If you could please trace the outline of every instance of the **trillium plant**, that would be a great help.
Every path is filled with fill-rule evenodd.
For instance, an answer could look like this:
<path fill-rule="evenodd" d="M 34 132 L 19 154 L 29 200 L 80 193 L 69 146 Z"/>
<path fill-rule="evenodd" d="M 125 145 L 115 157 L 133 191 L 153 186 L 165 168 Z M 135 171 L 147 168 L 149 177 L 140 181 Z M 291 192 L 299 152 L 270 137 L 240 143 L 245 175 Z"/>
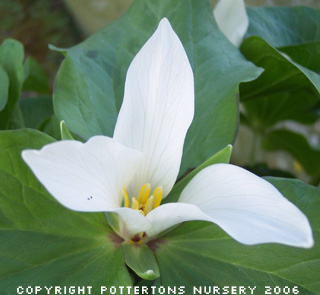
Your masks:
<path fill-rule="evenodd" d="M 296 247 L 309 248 L 314 245 L 311 227 L 305 215 L 282 195 L 275 187 L 265 180 L 239 167 L 229 164 L 213 164 L 199 171 L 183 190 L 177 202 L 163 203 L 176 182 L 181 162 L 185 138 L 194 116 L 195 101 L 194 78 L 193 71 L 183 46 L 167 19 L 163 18 L 155 32 L 144 45 L 131 62 L 126 77 L 123 102 L 118 117 L 112 138 L 105 136 L 94 136 L 84 143 L 74 140 L 63 140 L 46 145 L 40 150 L 24 150 L 21 155 L 34 174 L 52 196 L 64 206 L 72 210 L 84 212 L 105 212 L 108 217 L 112 212 L 113 222 L 108 219 L 120 241 L 129 247 L 140 247 L 158 239 L 162 233 L 184 222 L 198 220 L 210 222 L 218 225 L 233 238 L 240 243 L 247 245 L 266 243 L 278 243 Z"/>
<path fill-rule="evenodd" d="M 319 120 L 320 80 L 320 9 L 308 7 L 246 7 L 243 0 L 221 0 L 213 7 L 210 0 L 134 0 L 123 16 L 92 34 L 80 43 L 61 38 L 48 49 L 64 56 L 57 73 L 50 73 L 53 79 L 46 78 L 43 66 L 49 71 L 51 64 L 39 64 L 40 57 L 29 52 L 30 44 L 24 48 L 21 42 L 8 38 L 0 46 L 0 295 L 33 294 L 143 295 L 184 294 L 320 295 L 320 162 L 319 137 L 316 132 Z M 30 41 L 38 38 L 30 31 Z M 86 17 L 91 20 L 89 11 L 85 9 Z"/>

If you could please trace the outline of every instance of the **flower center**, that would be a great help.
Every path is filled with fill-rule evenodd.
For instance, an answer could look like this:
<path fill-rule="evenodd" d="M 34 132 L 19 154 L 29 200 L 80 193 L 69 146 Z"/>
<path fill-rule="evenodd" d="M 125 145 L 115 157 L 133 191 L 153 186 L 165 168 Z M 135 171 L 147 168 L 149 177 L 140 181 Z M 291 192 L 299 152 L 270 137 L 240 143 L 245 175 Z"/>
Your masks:
<path fill-rule="evenodd" d="M 124 207 L 131 208 L 138 211 L 145 216 L 152 210 L 156 208 L 160 205 L 162 199 L 163 189 L 162 187 L 156 187 L 154 190 L 152 195 L 150 197 L 150 190 L 151 192 L 150 183 L 149 185 L 148 183 L 143 185 L 140 191 L 139 195 L 137 199 L 134 197 L 131 198 L 131 204 L 130 202 L 128 194 L 125 188 L 122 189 L 122 193 L 124 197 Z"/>

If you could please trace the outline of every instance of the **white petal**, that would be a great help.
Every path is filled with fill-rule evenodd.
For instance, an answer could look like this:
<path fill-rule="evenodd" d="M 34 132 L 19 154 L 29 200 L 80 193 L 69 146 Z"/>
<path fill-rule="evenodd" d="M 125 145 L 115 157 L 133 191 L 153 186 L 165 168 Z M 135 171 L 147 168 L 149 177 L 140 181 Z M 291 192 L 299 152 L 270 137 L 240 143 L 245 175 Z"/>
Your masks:
<path fill-rule="evenodd" d="M 245 4 L 243 0 L 220 0 L 217 4 L 214 9 L 214 15 L 217 23 L 220 29 L 229 40 L 231 42 L 236 46 L 239 47 L 246 32 L 249 24 L 249 22 L 245 7 Z"/>
<path fill-rule="evenodd" d="M 192 70 L 188 58 L 182 45 L 167 19 L 163 19 L 160 23 L 158 28 L 132 61 L 127 73 L 124 98 L 113 137 L 128 147 L 144 152 L 145 157 L 133 182 L 130 194 L 137 196 L 138 192 L 143 184 L 150 183 L 152 189 L 162 185 L 165 197 L 171 189 L 176 179 L 179 170 L 185 136 L 188 128 L 192 122 L 194 111 L 194 82 Z"/>
<path fill-rule="evenodd" d="M 279 191 L 268 182 L 245 170 L 236 166 L 225 164 L 217 164 L 208 167 L 199 172 L 190 182 L 183 191 L 179 199 L 179 202 L 194 204 L 202 210 L 215 223 L 222 227 L 228 234 L 241 243 L 248 244 L 270 243 L 274 242 L 294 246 L 309 248 L 313 245 L 312 231 L 309 222 L 303 213 L 294 205 L 281 195 Z"/>
<path fill-rule="evenodd" d="M 24 160 L 29 166 L 38 179 L 45 187 L 61 204 L 70 209 L 78 211 L 88 211 L 92 212 L 111 211 L 121 206 L 122 197 L 121 190 L 123 187 L 127 187 L 135 172 L 142 156 L 141 153 L 126 147 L 110 138 L 102 136 L 97 136 L 91 138 L 86 144 L 76 141 L 60 141 L 47 145 L 40 150 L 27 150 L 23 151 L 22 156 Z"/>
<path fill-rule="evenodd" d="M 150 221 L 151 225 L 150 229 L 146 231 L 147 237 L 154 237 L 160 233 L 173 226 L 182 222 L 187 221 L 198 220 L 211 221 L 211 218 L 205 214 L 197 207 L 195 205 L 182 203 L 168 203 L 158 207 L 150 212 L 146 217 Z"/>
<path fill-rule="evenodd" d="M 118 220 L 119 228 L 119 232 L 120 236 L 124 238 L 126 240 L 130 240 L 131 237 L 138 233 L 147 231 L 151 228 L 151 224 L 147 218 L 138 211 L 130 208 L 126 208 L 122 207 L 115 210 L 113 211 L 117 213 L 118 213 L 119 217 Z"/>

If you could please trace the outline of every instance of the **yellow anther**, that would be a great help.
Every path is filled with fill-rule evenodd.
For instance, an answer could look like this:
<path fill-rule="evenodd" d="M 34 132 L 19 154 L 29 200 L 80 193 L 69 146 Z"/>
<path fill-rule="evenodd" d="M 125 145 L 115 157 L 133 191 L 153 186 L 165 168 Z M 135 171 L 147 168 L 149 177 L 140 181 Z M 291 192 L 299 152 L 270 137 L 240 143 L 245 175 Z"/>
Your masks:
<path fill-rule="evenodd" d="M 153 196 L 152 196 L 149 198 L 148 199 L 145 205 L 144 206 L 144 212 L 146 216 L 153 208 Z"/>
<path fill-rule="evenodd" d="M 160 187 L 156 187 L 153 193 L 153 209 L 157 208 L 160 204 L 162 200 L 163 189 L 160 185 Z"/>
<path fill-rule="evenodd" d="M 141 204 L 145 204 L 150 194 L 150 189 L 151 191 L 150 184 L 148 183 L 146 184 L 144 184 L 141 189 L 138 197 L 138 202 L 143 203 Z"/>
<path fill-rule="evenodd" d="M 129 207 L 129 197 L 127 192 L 125 188 L 123 188 L 122 191 L 122 193 L 124 197 L 124 207 L 128 207 L 127 208 Z"/>
<path fill-rule="evenodd" d="M 138 198 L 132 197 L 131 202 L 129 200 L 129 196 L 125 188 L 122 188 L 122 193 L 124 197 L 124 199 L 123 206 L 129 208 L 139 211 L 141 214 L 145 216 L 151 211 L 160 205 L 161 201 L 162 201 L 163 189 L 161 186 L 155 188 L 154 192 L 153 190 L 153 195 L 149 196 L 151 191 L 150 184 L 146 183 L 148 184 L 143 185 L 140 191 Z"/>
<path fill-rule="evenodd" d="M 155 188 L 152 195 L 150 196 L 151 187 L 149 183 L 147 183 L 142 186 L 137 199 L 133 196 L 130 204 L 129 200 L 129 196 L 125 188 L 122 189 L 122 193 L 124 197 L 124 207 L 130 208 L 136 210 L 144 216 L 148 214 L 154 209 L 158 207 L 162 201 L 163 189 L 161 186 Z M 144 240 L 146 236 L 146 232 L 141 232 L 131 237 L 131 242 L 136 244 L 140 244 Z"/>
<path fill-rule="evenodd" d="M 140 208 L 139 207 L 139 203 L 136 198 L 133 197 L 132 200 L 131 208 L 135 210 L 139 210 Z"/>

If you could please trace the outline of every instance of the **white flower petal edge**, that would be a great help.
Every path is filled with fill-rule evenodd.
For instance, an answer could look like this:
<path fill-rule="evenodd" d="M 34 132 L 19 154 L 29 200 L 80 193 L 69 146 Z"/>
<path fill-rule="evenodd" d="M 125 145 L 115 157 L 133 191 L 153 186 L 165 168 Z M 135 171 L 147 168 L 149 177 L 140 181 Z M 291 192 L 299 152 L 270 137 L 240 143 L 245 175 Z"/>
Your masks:
<path fill-rule="evenodd" d="M 196 220 L 198 215 L 200 220 L 209 220 L 217 224 L 229 234 L 233 238 L 242 243 L 250 245 L 264 243 L 279 243 L 294 246 L 308 248 L 314 245 L 311 228 L 307 218 L 299 209 L 280 194 L 278 190 L 268 182 L 245 170 L 239 167 L 227 164 L 217 164 L 208 167 L 199 172 L 189 183 L 182 192 L 178 202 L 189 203 L 197 206 L 203 213 L 202 217 L 198 211 L 195 216 L 189 219 L 190 212 L 186 210 L 178 211 L 184 215 L 185 220 Z M 174 214 L 167 217 L 174 220 Z M 180 223 L 182 219 L 181 215 L 177 217 Z M 184 205 L 177 203 L 177 205 Z"/>
<path fill-rule="evenodd" d="M 150 229 L 146 231 L 147 237 L 154 237 L 169 228 L 173 226 L 186 221 L 199 220 L 208 221 L 212 222 L 212 219 L 204 213 L 196 206 L 192 204 L 180 203 L 168 203 L 163 205 L 162 205 L 155 209 L 150 212 L 146 217 L 151 224 Z"/>
<path fill-rule="evenodd" d="M 182 192 L 178 203 L 171 203 L 163 205 L 150 212 L 146 217 L 152 225 L 146 232 L 148 236 L 154 236 L 175 225 L 185 221 L 198 220 L 209 221 L 215 223 L 224 229 L 228 234 L 241 243 L 249 245 L 264 243 L 279 243 L 294 246 L 308 248 L 313 246 L 313 241 L 311 228 L 307 219 L 301 211 L 281 195 L 278 190 L 266 181 L 243 169 L 236 166 L 224 164 L 217 164 L 205 168 L 194 177 Z"/>
<path fill-rule="evenodd" d="M 118 222 L 119 230 L 118 234 L 124 239 L 128 241 L 136 234 L 150 230 L 152 225 L 146 217 L 142 215 L 139 211 L 131 209 L 132 208 L 126 208 L 122 207 L 111 211 L 118 213 Z"/>
<path fill-rule="evenodd" d="M 124 146 L 113 139 L 103 136 L 96 136 L 84 143 L 66 140 L 57 142 L 47 145 L 40 150 L 26 150 L 22 152 L 22 156 L 35 175 L 53 197 L 63 205 L 72 210 L 86 212 L 115 212 L 119 214 L 119 220 L 121 224 L 126 224 L 126 228 L 120 228 L 121 236 L 128 238 L 141 230 L 144 231 L 150 228 L 150 223 L 138 211 L 121 207 L 122 197 L 121 190 L 129 184 L 142 158 L 142 154 L 139 152 Z"/>
<path fill-rule="evenodd" d="M 47 145 L 40 150 L 26 150 L 22 152 L 22 156 L 25 161 L 39 180 L 49 192 L 53 196 L 63 205 L 72 210 L 79 211 L 94 212 L 109 211 L 120 207 L 122 199 L 121 189 L 129 184 L 142 158 L 141 153 L 126 147 L 110 138 L 102 136 L 96 136 L 84 143 L 66 140 L 57 142 Z"/>
<path fill-rule="evenodd" d="M 246 12 L 244 0 L 220 0 L 217 4 L 214 9 L 214 16 L 218 25 L 220 29 L 229 40 L 232 43 L 236 46 L 239 47 L 248 28 L 249 24 L 249 20 Z"/>
<path fill-rule="evenodd" d="M 178 37 L 173 30 L 168 20 L 163 18 L 154 33 L 134 58 L 127 73 L 124 98 L 115 128 L 114 138 L 126 146 L 143 152 L 144 157 L 129 189 L 130 195 L 137 196 L 143 184 L 148 183 L 154 188 L 158 186 L 163 186 L 163 198 L 167 195 L 173 186 L 179 171 L 185 137 L 194 115 L 194 84 L 193 73 L 185 51 Z"/>

